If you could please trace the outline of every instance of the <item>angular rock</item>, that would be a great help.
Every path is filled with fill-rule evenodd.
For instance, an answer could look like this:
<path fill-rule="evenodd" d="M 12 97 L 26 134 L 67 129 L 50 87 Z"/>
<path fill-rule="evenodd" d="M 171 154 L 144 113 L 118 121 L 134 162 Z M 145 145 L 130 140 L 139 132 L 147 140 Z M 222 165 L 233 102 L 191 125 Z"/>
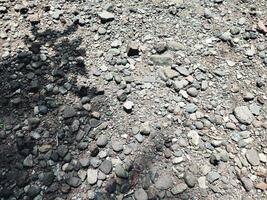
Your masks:
<path fill-rule="evenodd" d="M 207 178 L 208 182 L 211 183 L 212 183 L 220 178 L 220 174 L 216 172 L 212 171 L 208 173 Z"/>

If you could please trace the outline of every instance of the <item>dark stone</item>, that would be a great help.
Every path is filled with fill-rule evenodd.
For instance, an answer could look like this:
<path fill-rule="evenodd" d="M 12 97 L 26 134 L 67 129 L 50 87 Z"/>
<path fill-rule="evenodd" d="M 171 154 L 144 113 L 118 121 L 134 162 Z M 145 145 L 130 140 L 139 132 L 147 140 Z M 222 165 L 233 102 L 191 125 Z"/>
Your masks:
<path fill-rule="evenodd" d="M 58 146 L 57 152 L 60 157 L 64 157 L 68 152 L 68 147 L 64 145 L 59 145 L 61 146 Z"/>
<path fill-rule="evenodd" d="M 217 166 L 218 165 L 220 161 L 215 155 L 211 155 L 210 159 L 210 163 L 215 166 Z"/>
<path fill-rule="evenodd" d="M 117 184 L 115 179 L 112 179 L 108 180 L 108 181 L 106 185 L 106 188 L 105 188 L 107 192 L 111 194 L 116 192 L 116 188 Z"/>
<path fill-rule="evenodd" d="M 16 183 L 18 187 L 22 187 L 26 186 L 29 182 L 29 175 L 27 171 L 19 171 L 18 175 L 19 174 L 16 178 Z"/>
<path fill-rule="evenodd" d="M 41 190 L 42 189 L 38 186 L 30 186 L 27 192 L 28 196 L 32 198 L 36 197 L 40 192 Z"/>
<path fill-rule="evenodd" d="M 29 155 L 33 148 L 35 144 L 31 137 L 20 137 L 22 138 L 17 138 L 16 142 L 17 148 L 20 154 L 24 156 L 25 156 Z"/>
<path fill-rule="evenodd" d="M 81 179 L 77 177 L 71 177 L 67 179 L 66 182 L 66 183 L 72 187 L 76 188 L 80 186 L 81 184 Z"/>
<path fill-rule="evenodd" d="M 97 119 L 93 118 L 92 119 L 91 118 L 89 122 L 91 127 L 94 128 L 98 127 L 101 123 L 101 121 Z"/>
<path fill-rule="evenodd" d="M 53 172 L 49 172 L 42 174 L 44 175 L 42 179 L 42 183 L 46 186 L 49 186 L 53 183 L 55 176 Z"/>
<path fill-rule="evenodd" d="M 75 116 L 77 115 L 75 114 L 77 114 L 75 109 L 71 106 L 65 106 L 64 110 L 63 111 L 63 117 L 66 119 L 71 118 Z"/>
<path fill-rule="evenodd" d="M 138 56 L 139 54 L 139 45 L 138 44 L 134 42 L 130 42 L 127 47 L 127 55 L 130 56 Z"/>
<path fill-rule="evenodd" d="M 89 146 L 90 153 L 91 151 L 91 156 L 95 157 L 96 156 L 98 155 L 99 151 L 99 150 L 98 146 L 94 143 Z"/>

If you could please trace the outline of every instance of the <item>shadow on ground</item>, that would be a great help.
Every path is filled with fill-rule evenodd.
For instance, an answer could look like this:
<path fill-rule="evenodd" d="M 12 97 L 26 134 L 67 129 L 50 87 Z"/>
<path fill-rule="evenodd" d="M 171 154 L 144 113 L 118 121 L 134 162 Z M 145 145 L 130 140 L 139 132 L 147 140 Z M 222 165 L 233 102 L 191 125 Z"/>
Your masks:
<path fill-rule="evenodd" d="M 77 76 L 87 76 L 84 61 L 85 55 L 85 49 L 81 47 L 82 39 L 73 35 L 79 27 L 74 24 L 69 26 L 63 31 L 57 31 L 50 29 L 44 31 L 40 30 L 37 26 L 33 26 L 31 30 L 32 36 L 24 38 L 24 42 L 27 48 L 18 51 L 12 56 L 0 60 L 0 91 L 1 95 L 0 102 L 0 191 L 0 197 L 7 199 L 14 197 L 17 199 L 32 199 L 42 193 L 45 199 L 54 199 L 58 196 L 63 198 L 66 197 L 70 187 L 65 183 L 70 176 L 77 176 L 75 169 L 73 174 L 66 173 L 66 177 L 59 178 L 54 176 L 56 170 L 54 166 L 61 166 L 72 159 L 68 149 L 71 149 L 73 145 L 77 143 L 77 132 L 66 129 L 66 125 L 71 125 L 78 116 L 82 121 L 81 127 L 87 130 L 87 134 L 90 130 L 90 126 L 86 126 L 91 116 L 81 110 L 79 116 L 75 112 L 75 116 L 69 117 L 60 122 L 58 117 L 60 114 L 59 110 L 61 105 L 73 104 L 73 98 L 85 98 L 89 103 L 94 97 L 103 96 L 103 91 L 88 86 L 80 86 L 77 82 Z M 62 155 L 59 155 L 58 150 L 62 146 L 66 148 Z M 62 145 L 63 141 L 67 141 L 67 145 Z M 68 93 L 71 99 L 65 98 Z M 26 192 L 24 190 L 27 185 Z"/>
<path fill-rule="evenodd" d="M 82 182 L 78 174 L 81 164 L 74 159 L 71 151 L 76 152 L 76 156 L 89 149 L 93 151 L 88 141 L 88 137 L 95 139 L 96 135 L 89 136 L 91 129 L 100 125 L 101 120 L 87 112 L 78 104 L 73 104 L 75 97 L 85 102 L 94 102 L 91 111 L 98 111 L 108 103 L 102 90 L 87 85 L 81 86 L 77 81 L 78 76 L 87 76 L 84 60 L 86 55 L 85 49 L 81 47 L 82 39 L 73 35 L 79 27 L 74 24 L 62 31 L 48 30 L 43 31 L 34 25 L 31 30 L 32 35 L 23 39 L 27 49 L 18 50 L 13 56 L 0 60 L 0 91 L 1 95 L 0 104 L 0 198 L 7 199 L 14 197 L 18 199 L 34 199 L 41 194 L 45 200 L 59 197 L 63 199 L 70 199 L 69 193 L 71 189 L 78 188 Z M 115 194 L 124 194 L 124 199 L 132 199 L 133 192 L 137 187 L 149 188 L 157 175 L 151 172 L 151 166 L 155 161 L 156 153 L 155 149 L 164 146 L 164 139 L 159 137 L 159 141 L 152 142 L 151 148 L 142 149 L 135 157 L 134 161 L 128 165 L 129 178 L 125 179 L 113 178 L 108 180 L 104 191 L 97 192 L 96 199 L 116 199 Z M 69 108 L 64 118 L 64 106 Z M 181 196 L 175 199 L 186 199 L 187 195 L 183 194 L 185 198 Z M 66 173 L 61 174 L 62 165 Z M 158 199 L 156 193 L 154 199 Z"/>

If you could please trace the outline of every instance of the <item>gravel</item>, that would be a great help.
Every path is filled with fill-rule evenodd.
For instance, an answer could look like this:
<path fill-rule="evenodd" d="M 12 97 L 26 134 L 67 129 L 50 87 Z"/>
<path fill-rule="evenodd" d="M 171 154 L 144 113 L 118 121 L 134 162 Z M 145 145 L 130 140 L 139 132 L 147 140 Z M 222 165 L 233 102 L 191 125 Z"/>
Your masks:
<path fill-rule="evenodd" d="M 267 159 L 266 133 L 267 125 L 267 76 L 266 72 L 267 62 L 266 35 L 267 31 L 266 12 L 266 0 L 250 1 L 212 0 L 214 1 L 156 0 L 128 1 L 124 0 L 88 1 L 25 1 L 21 2 L 1 0 L 0 5 L 0 94 L 0 148 L 1 158 L 0 199 L 138 199 L 267 199 L 266 167 Z"/>

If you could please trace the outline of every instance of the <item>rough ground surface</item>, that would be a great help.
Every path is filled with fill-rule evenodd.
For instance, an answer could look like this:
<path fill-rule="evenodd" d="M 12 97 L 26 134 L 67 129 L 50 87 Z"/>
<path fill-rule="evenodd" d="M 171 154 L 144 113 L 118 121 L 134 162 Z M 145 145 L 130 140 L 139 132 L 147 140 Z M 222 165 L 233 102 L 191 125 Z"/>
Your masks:
<path fill-rule="evenodd" d="M 0 0 L 0 178 L 0 199 L 32 199 L 36 200 L 87 199 L 110 200 L 185 199 L 262 200 L 267 199 L 267 84 L 267 0 L 92 0 L 84 1 L 72 0 L 38 1 Z"/>

